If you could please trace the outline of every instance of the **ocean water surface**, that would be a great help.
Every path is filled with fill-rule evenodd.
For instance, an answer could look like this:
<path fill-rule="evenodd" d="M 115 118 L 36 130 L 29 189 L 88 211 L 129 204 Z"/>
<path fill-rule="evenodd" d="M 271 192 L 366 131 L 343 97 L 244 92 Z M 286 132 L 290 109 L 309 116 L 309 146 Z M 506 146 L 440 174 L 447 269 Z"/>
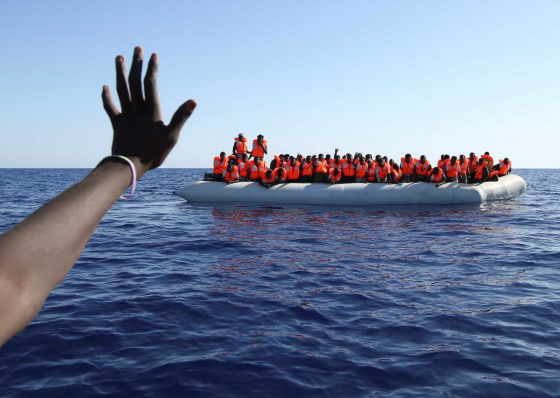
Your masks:
<path fill-rule="evenodd" d="M 429 396 L 560 397 L 560 170 L 514 170 L 528 181 L 527 193 L 513 200 L 479 205 L 447 206 L 339 207 L 223 204 L 189 204 L 171 191 L 200 178 L 203 169 L 162 169 L 145 174 L 132 201 L 119 201 L 106 215 L 73 270 L 52 293 L 34 322 L 0 349 L 0 396 L 83 397 L 105 396 L 132 397 L 424 397 Z M 0 232 L 4 232 L 60 192 L 89 173 L 84 169 L 0 169 Z"/>

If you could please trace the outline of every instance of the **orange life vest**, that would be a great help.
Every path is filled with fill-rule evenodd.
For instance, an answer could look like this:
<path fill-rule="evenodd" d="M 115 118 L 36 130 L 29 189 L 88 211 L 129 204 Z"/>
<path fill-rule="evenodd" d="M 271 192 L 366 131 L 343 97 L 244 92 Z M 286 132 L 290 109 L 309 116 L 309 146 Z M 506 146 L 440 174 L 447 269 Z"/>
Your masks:
<path fill-rule="evenodd" d="M 331 168 L 329 171 L 329 181 L 334 184 L 335 183 L 340 181 L 342 177 L 342 173 L 339 171 L 338 175 L 335 176 L 334 173 L 335 168 Z"/>
<path fill-rule="evenodd" d="M 376 181 L 375 170 L 377 163 L 378 162 L 372 162 L 370 166 L 370 164 L 368 164 L 367 175 L 367 181 L 371 182 Z"/>
<path fill-rule="evenodd" d="M 266 171 L 263 171 L 261 175 L 262 182 L 266 184 L 271 184 L 275 182 L 275 180 L 276 176 L 274 172 L 272 174 L 270 178 L 267 178 L 266 175 Z"/>
<path fill-rule="evenodd" d="M 439 161 L 438 159 L 437 167 L 441 169 L 443 168 L 443 164 L 444 160 L 440 159 Z"/>
<path fill-rule="evenodd" d="M 466 175 L 468 170 L 468 165 L 469 163 L 467 158 L 465 158 L 465 160 L 461 163 L 460 164 L 460 174 L 462 175 Z"/>
<path fill-rule="evenodd" d="M 315 164 L 315 173 L 325 173 L 325 175 L 328 171 L 326 164 L 326 161 L 322 160 L 316 159 Z"/>
<path fill-rule="evenodd" d="M 223 172 L 223 180 L 227 182 L 232 181 L 237 181 L 239 177 L 238 173 L 238 169 L 237 166 L 233 166 L 232 170 L 231 172 L 227 170 L 227 167 Z"/>
<path fill-rule="evenodd" d="M 416 174 L 421 176 L 425 176 L 427 173 L 428 168 L 430 164 L 431 163 L 427 160 L 422 164 L 419 159 L 416 163 L 415 167 L 416 171 Z"/>
<path fill-rule="evenodd" d="M 266 164 L 265 162 L 261 160 L 258 166 L 256 165 L 254 160 L 250 161 L 251 180 L 257 180 L 266 169 Z"/>
<path fill-rule="evenodd" d="M 308 162 L 306 161 L 303 166 L 302 171 L 302 176 L 312 176 L 313 172 L 313 166 L 311 162 Z"/>
<path fill-rule="evenodd" d="M 482 164 L 477 166 L 477 170 L 475 175 L 475 179 L 479 180 L 483 178 L 484 174 L 484 168 L 486 168 L 488 164 L 487 162 L 483 162 Z"/>
<path fill-rule="evenodd" d="M 488 164 L 489 165 L 489 169 L 490 171 L 493 167 L 494 163 L 493 158 L 489 155 L 481 155 L 480 157 L 485 160 Z"/>
<path fill-rule="evenodd" d="M 475 173 L 476 169 L 477 171 L 478 161 L 478 156 L 475 156 L 471 161 L 470 157 L 468 161 L 469 169 L 469 173 Z"/>
<path fill-rule="evenodd" d="M 365 177 L 368 170 L 368 164 L 364 162 L 363 166 L 359 160 L 356 164 L 355 162 L 355 174 L 357 178 L 363 178 Z"/>
<path fill-rule="evenodd" d="M 253 145 L 251 155 L 254 157 L 264 158 L 264 150 L 258 142 L 258 138 L 253 140 Z M 266 149 L 267 147 L 267 142 L 266 140 L 262 140 L 262 144 Z"/>
<path fill-rule="evenodd" d="M 238 159 L 238 167 L 239 175 L 242 177 L 247 177 L 248 162 L 243 162 L 243 160 L 242 159 Z"/>
<path fill-rule="evenodd" d="M 287 172 L 285 168 L 276 168 L 274 171 L 274 176 L 277 178 L 278 182 L 286 182 L 287 176 Z M 279 175 L 279 170 L 283 170 L 283 175 L 281 178 Z"/>
<path fill-rule="evenodd" d="M 378 163 L 375 168 L 376 172 L 376 173 L 379 177 L 379 179 L 385 179 L 389 173 L 390 172 L 390 168 L 389 167 L 385 162 L 383 167 L 381 167 Z"/>
<path fill-rule="evenodd" d="M 394 182 L 400 182 L 401 178 L 402 178 L 402 174 L 401 170 L 397 171 L 394 169 L 392 169 L 391 172 L 393 174 Z"/>
<path fill-rule="evenodd" d="M 441 183 L 443 180 L 443 174 L 442 169 L 439 169 L 438 173 L 437 175 L 432 172 L 430 175 L 430 182 L 437 183 Z"/>
<path fill-rule="evenodd" d="M 355 167 L 353 163 L 348 162 L 348 160 L 346 159 L 342 161 L 343 165 L 343 175 L 347 177 L 351 177 L 355 175 Z"/>
<path fill-rule="evenodd" d="M 296 180 L 299 178 L 300 172 L 300 163 L 296 161 L 294 165 L 291 164 L 291 162 L 285 166 L 286 171 L 288 180 Z"/>
<path fill-rule="evenodd" d="M 340 161 L 340 159 L 337 165 L 336 161 L 332 160 L 329 167 L 333 169 L 338 168 L 340 172 L 340 175 L 342 175 L 343 165 L 343 161 Z"/>
<path fill-rule="evenodd" d="M 245 138 L 244 136 L 243 141 L 240 141 L 238 137 L 235 137 L 236 145 L 236 150 L 238 154 L 243 154 L 247 153 L 247 138 Z"/>
<path fill-rule="evenodd" d="M 457 160 L 453 166 L 451 163 L 452 162 L 447 163 L 445 167 L 446 175 L 447 177 L 452 178 L 458 177 L 459 172 L 460 168 L 458 161 Z"/>
<path fill-rule="evenodd" d="M 227 167 L 228 158 L 226 156 L 222 161 L 219 156 L 216 156 L 214 159 L 214 174 L 222 174 L 224 169 Z"/>
<path fill-rule="evenodd" d="M 411 163 L 406 163 L 406 159 L 407 158 L 403 157 L 401 159 L 401 164 L 400 171 L 401 171 L 403 175 L 411 175 L 413 174 L 414 164 L 411 158 Z"/>
<path fill-rule="evenodd" d="M 500 160 L 499 167 L 499 176 L 506 176 L 509 171 L 511 167 L 511 160 L 507 166 L 504 162 L 504 160 Z"/>

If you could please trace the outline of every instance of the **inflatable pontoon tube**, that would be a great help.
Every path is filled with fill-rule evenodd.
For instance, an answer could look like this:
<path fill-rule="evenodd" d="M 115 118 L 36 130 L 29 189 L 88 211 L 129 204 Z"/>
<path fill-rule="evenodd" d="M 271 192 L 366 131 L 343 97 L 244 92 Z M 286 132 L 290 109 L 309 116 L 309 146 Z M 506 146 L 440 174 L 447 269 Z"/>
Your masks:
<path fill-rule="evenodd" d="M 480 203 L 489 201 L 509 199 L 521 195 L 526 189 L 526 182 L 518 175 L 509 175 L 500 178 L 497 182 L 491 181 L 480 184 L 470 184 L 448 183 L 436 188 L 436 184 L 430 183 L 370 184 L 359 183 L 335 185 L 320 183 L 287 183 L 275 185 L 267 189 L 255 182 L 239 182 L 228 185 L 223 182 L 201 181 L 185 186 L 174 193 L 190 202 L 227 202 L 250 203 L 291 204 L 334 205 L 444 204 Z"/>

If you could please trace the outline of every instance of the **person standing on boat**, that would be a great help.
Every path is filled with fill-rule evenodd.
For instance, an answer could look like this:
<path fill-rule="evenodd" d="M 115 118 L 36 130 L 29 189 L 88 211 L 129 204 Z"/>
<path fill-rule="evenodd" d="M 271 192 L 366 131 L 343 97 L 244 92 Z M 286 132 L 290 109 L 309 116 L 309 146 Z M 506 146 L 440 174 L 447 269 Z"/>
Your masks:
<path fill-rule="evenodd" d="M 226 153 L 221 151 L 220 155 L 215 157 L 214 160 L 214 168 L 213 172 L 214 176 L 214 180 L 218 181 L 222 181 L 223 172 L 227 166 L 228 158 L 227 160 Z"/>
<path fill-rule="evenodd" d="M 245 138 L 243 133 L 240 133 L 235 139 L 235 140 L 232 153 L 237 156 L 237 158 L 241 159 L 243 154 L 247 154 L 248 150 L 247 143 L 247 138 Z"/>
<path fill-rule="evenodd" d="M 314 166 L 313 163 L 311 156 L 308 155 L 304 161 L 301 165 L 301 174 L 300 181 L 303 183 L 311 183 L 312 179 Z"/>
<path fill-rule="evenodd" d="M 257 139 L 253 140 L 253 145 L 251 153 L 249 157 L 249 159 L 252 157 L 258 157 L 262 159 L 263 159 L 265 154 L 268 154 L 267 146 L 267 142 L 262 134 L 257 135 Z"/>

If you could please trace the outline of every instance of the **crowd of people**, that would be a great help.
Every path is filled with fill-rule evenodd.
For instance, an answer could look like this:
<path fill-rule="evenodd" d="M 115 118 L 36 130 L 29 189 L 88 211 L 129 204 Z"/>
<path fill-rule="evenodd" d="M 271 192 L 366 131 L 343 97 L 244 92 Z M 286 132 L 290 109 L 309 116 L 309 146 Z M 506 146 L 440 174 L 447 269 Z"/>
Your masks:
<path fill-rule="evenodd" d="M 251 151 L 249 150 L 247 138 L 241 133 L 235 139 L 231 156 L 223 152 L 214 158 L 214 172 L 205 178 L 230 184 L 241 181 L 257 182 L 266 187 L 281 183 L 328 183 L 332 184 L 351 183 L 386 183 L 423 182 L 441 184 L 448 182 L 471 183 L 482 183 L 489 180 L 495 181 L 511 172 L 511 162 L 507 157 L 495 164 L 488 151 L 478 157 L 473 151 L 467 158 L 465 155 L 453 156 L 442 154 L 434 168 L 423 154 L 418 159 L 406 153 L 398 162 L 385 156 L 368 154 L 364 156 L 360 153 L 339 155 L 336 148 L 332 158 L 330 154 L 308 155 L 304 157 L 300 154 L 293 156 L 286 154 L 275 155 L 268 168 L 264 157 L 268 152 L 267 142 L 262 134 L 253 140 Z"/>

